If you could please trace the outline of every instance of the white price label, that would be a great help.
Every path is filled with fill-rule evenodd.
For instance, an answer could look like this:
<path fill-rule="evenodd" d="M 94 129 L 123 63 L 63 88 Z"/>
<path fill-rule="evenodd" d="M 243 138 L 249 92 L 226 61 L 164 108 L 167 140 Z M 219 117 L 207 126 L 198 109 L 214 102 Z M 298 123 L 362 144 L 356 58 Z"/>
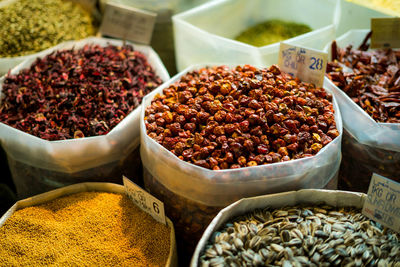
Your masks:
<path fill-rule="evenodd" d="M 372 176 L 368 192 L 368 196 L 363 206 L 362 213 L 369 218 L 398 232 L 400 232 L 400 183 L 395 182 L 382 176 L 378 175 L 374 173 Z"/>
<path fill-rule="evenodd" d="M 138 207 L 152 216 L 156 220 L 161 223 L 166 224 L 165 214 L 164 209 L 164 203 L 159 200 L 141 188 L 124 176 L 123 179 L 124 186 L 127 194 Z"/>
<path fill-rule="evenodd" d="M 105 12 L 100 29 L 100 32 L 104 35 L 110 36 L 139 43 L 148 44 L 150 43 L 157 14 L 153 12 L 146 11 L 124 5 L 108 2 L 105 8 Z"/>
<path fill-rule="evenodd" d="M 400 18 L 371 18 L 371 28 L 372 32 L 371 41 L 371 48 L 400 48 Z"/>
<path fill-rule="evenodd" d="M 315 84 L 318 87 L 322 87 L 327 64 L 327 60 L 328 56 L 327 53 L 315 50 L 292 45 L 282 42 L 281 41 L 278 60 L 278 64 L 281 70 L 290 74 L 294 77 L 298 77 L 301 81 Z"/>

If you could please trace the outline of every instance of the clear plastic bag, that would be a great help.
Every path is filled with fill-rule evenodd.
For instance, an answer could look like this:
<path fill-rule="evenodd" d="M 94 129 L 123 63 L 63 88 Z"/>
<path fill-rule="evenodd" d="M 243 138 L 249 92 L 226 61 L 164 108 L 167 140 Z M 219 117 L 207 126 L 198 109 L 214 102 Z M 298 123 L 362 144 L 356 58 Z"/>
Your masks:
<path fill-rule="evenodd" d="M 305 0 L 301 1 L 291 0 L 276 1 L 272 0 L 256 0 L 252 1 L 230 0 L 216 0 L 174 16 L 173 20 L 177 67 L 179 72 L 192 64 L 214 62 L 218 62 L 266 66 L 277 63 L 279 43 L 272 44 L 260 48 L 233 40 L 239 33 L 248 28 L 269 19 L 278 19 L 307 24 L 314 30 L 308 33 L 289 39 L 288 42 L 316 49 L 322 49 L 326 43 L 335 37 L 335 29 L 340 13 L 339 1 L 333 0 L 320 1 L 316 0 Z"/>
<path fill-rule="evenodd" d="M 58 141 L 47 141 L 23 132 L 0 122 L 0 138 L 2 146 L 7 155 L 10 168 L 19 198 L 25 197 L 59 187 L 74 183 L 89 181 L 120 181 L 122 172 L 130 178 L 134 176 L 136 182 L 141 183 L 141 168 L 140 159 L 137 151 L 140 141 L 139 136 L 140 132 L 138 126 L 140 114 L 140 106 L 133 111 L 106 135 Z M 41 52 L 38 56 L 42 57 L 56 50 L 73 48 L 78 49 L 89 43 L 93 43 L 105 46 L 109 43 L 115 45 L 122 45 L 123 41 L 110 39 L 93 37 L 78 41 L 66 42 Z M 151 47 L 133 44 L 135 50 L 142 52 L 159 77 L 164 81 L 169 80 L 169 75 L 158 56 Z M 35 59 L 31 58 L 25 61 L 13 69 L 10 73 L 14 74 L 25 68 L 29 67 Z M 0 90 L 4 80 L 3 76 L 0 80 Z"/>
<path fill-rule="evenodd" d="M 379 123 L 374 120 L 358 105 L 340 89 L 329 80 L 326 87 L 330 88 L 338 101 L 343 121 L 343 125 L 347 132 L 343 137 L 343 148 L 342 146 L 343 157 L 339 181 L 340 188 L 367 192 L 370 179 L 373 172 L 377 173 L 392 179 L 400 181 L 400 123 Z M 343 48 L 350 44 L 355 48 L 359 47 L 369 30 L 352 30 L 336 39 L 338 47 Z M 323 49 L 329 53 L 329 60 L 331 57 L 331 42 Z"/>
<path fill-rule="evenodd" d="M 178 248 L 184 240 L 184 248 L 189 251 L 193 249 L 205 226 L 221 208 L 241 198 L 265 194 L 305 188 L 325 188 L 331 181 L 330 188 L 334 189 L 341 158 L 341 134 L 325 147 L 315 156 L 291 161 L 253 167 L 215 171 L 199 167 L 179 159 L 169 151 L 147 136 L 144 121 L 145 108 L 149 105 L 156 94 L 162 94 L 163 89 L 179 80 L 181 76 L 192 70 L 199 68 L 201 66 L 192 66 L 180 73 L 148 95 L 144 98 L 140 122 L 141 140 L 141 154 L 144 170 L 144 181 L 146 189 L 165 203 L 167 215 L 173 220 L 178 230 Z M 337 128 L 342 134 L 341 116 L 335 99 L 333 99 Z"/>

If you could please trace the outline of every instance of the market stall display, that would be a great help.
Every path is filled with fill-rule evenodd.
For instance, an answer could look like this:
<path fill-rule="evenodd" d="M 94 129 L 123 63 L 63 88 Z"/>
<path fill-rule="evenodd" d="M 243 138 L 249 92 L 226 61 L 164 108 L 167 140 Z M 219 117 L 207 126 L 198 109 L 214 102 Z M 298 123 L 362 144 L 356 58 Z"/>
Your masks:
<path fill-rule="evenodd" d="M 0 35 L 0 74 L 4 74 L 11 68 L 15 66 L 27 58 L 27 56 L 37 56 L 34 54 L 63 42 L 70 40 L 79 40 L 93 35 L 97 32 L 94 26 L 94 20 L 89 13 L 77 4 L 70 1 L 56 0 L 45 0 L 41 1 L 33 0 L 17 0 L 13 1 L 2 1 L 0 4 Z"/>
<path fill-rule="evenodd" d="M 176 252 L 174 230 L 173 224 L 167 217 L 167 225 L 155 221 L 150 215 L 139 209 L 125 193 L 123 186 L 109 183 L 83 183 L 62 188 L 17 202 L 0 220 L 0 265 L 27 265 L 44 266 L 49 264 L 72 265 L 92 265 L 113 266 L 117 265 L 150 266 L 176 266 Z"/>
<path fill-rule="evenodd" d="M 47 191 L 61 186 L 84 181 L 120 181 L 122 173 L 141 182 L 141 166 L 138 148 L 139 144 L 139 130 L 136 126 L 138 122 L 140 111 L 139 107 L 143 96 L 169 78 L 168 74 L 157 55 L 150 47 L 130 44 L 124 46 L 122 41 L 100 38 L 90 38 L 76 42 L 68 42 L 42 52 L 40 59 L 31 59 L 21 64 L 1 79 L 2 94 L 0 135 L 2 146 L 7 154 L 11 172 L 19 197 L 23 197 Z"/>
<path fill-rule="evenodd" d="M 399 50 L 368 50 L 369 30 L 353 30 L 336 40 L 331 47 L 327 47 L 332 57 L 332 62 L 328 63 L 327 75 L 332 81 L 331 86 L 335 95 L 339 100 L 339 104 L 343 117 L 345 131 L 343 143 L 343 159 L 340 173 L 341 188 L 363 192 L 367 191 L 371 176 L 374 172 L 400 182 L 400 92 L 399 88 L 400 74 L 398 67 L 400 56 Z"/>
<path fill-rule="evenodd" d="M 166 213 L 173 220 L 178 231 L 178 236 L 185 240 L 185 248 L 190 249 L 189 244 L 194 245 L 206 225 L 221 207 L 241 198 L 261 194 L 308 188 L 324 188 L 330 181 L 335 181 L 340 162 L 341 124 L 340 113 L 335 102 L 325 90 L 299 81 L 283 72 L 276 65 L 266 69 L 258 69 L 249 65 L 234 67 L 221 66 L 208 68 L 201 66 L 194 66 L 182 72 L 144 98 L 141 122 L 141 153 L 144 169 L 144 182 L 147 189 L 166 204 Z"/>
<path fill-rule="evenodd" d="M 191 65 L 202 63 L 249 64 L 267 66 L 277 63 L 279 47 L 279 43 L 258 47 L 239 42 L 234 40 L 241 32 L 262 22 L 275 19 L 308 25 L 313 31 L 286 40 L 290 43 L 316 49 L 322 49 L 324 45 L 335 37 L 335 28 L 340 15 L 338 1 L 334 0 L 305 0 L 301 1 L 289 0 L 276 1 L 270 0 L 243 1 L 239 0 L 218 0 L 209 2 L 185 12 L 175 15 L 173 19 L 177 70 L 181 71 Z"/>
<path fill-rule="evenodd" d="M 361 209 L 366 195 L 349 192 L 343 192 L 323 190 L 302 190 L 295 192 L 290 192 L 253 198 L 243 199 L 223 209 L 207 228 L 197 247 L 191 262 L 191 266 L 210 266 L 224 263 L 233 266 L 249 265 L 254 266 L 272 265 L 281 266 L 345 266 L 346 264 L 364 266 L 398 266 L 400 259 L 400 235 L 394 231 L 386 228 L 361 214 Z"/>
<path fill-rule="evenodd" d="M 47 193 L 17 202 L 0 220 L 0 265 L 33 265 L 178 266 L 174 227 L 176 232 L 180 266 L 188 266 L 192 256 L 191 266 L 400 266 L 400 234 L 383 226 L 392 227 L 396 195 L 390 195 L 391 207 L 377 192 L 374 200 L 362 193 L 339 191 L 335 189 L 366 192 L 370 183 L 384 190 L 398 186 L 387 179 L 370 175 L 374 172 L 400 183 L 400 52 L 395 49 L 369 49 L 369 30 L 356 30 L 370 28 L 371 18 L 389 17 L 398 11 L 394 0 L 301 0 L 91 0 L 87 1 L 65 0 L 0 0 L 0 74 L 8 72 L 0 81 L 0 164 L 0 210 L 7 210 L 16 200 L 43 192 Z M 100 20 L 104 34 L 122 39 L 87 37 L 95 34 Z M 167 214 L 167 226 L 157 222 L 136 207 L 131 201 L 162 222 Z M 120 183 L 123 175 L 134 181 L 138 186 L 124 180 L 125 186 L 100 182 Z M 307 74 L 318 70 L 323 83 Z M 330 55 L 326 74 L 326 55 L 321 53 L 322 48 Z M 146 45 L 129 42 L 129 38 L 142 40 Z M 8 165 L 15 187 L 6 176 Z M 311 77 L 321 87 L 305 82 Z M 387 27 L 388 21 L 374 20 Z M 399 23 L 393 17 L 389 23 Z"/>

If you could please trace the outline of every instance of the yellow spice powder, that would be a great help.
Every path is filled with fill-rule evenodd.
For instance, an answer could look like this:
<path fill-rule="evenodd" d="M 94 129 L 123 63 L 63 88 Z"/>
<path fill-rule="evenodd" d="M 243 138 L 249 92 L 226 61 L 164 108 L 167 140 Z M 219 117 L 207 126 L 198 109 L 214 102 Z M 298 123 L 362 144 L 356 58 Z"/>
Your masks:
<path fill-rule="evenodd" d="M 61 266 L 69 265 L 78 266 L 165 266 L 169 254 L 170 240 L 170 231 L 168 227 L 155 221 L 152 217 L 135 206 L 127 196 L 113 193 L 91 192 L 83 192 L 59 198 L 45 204 L 25 208 L 15 212 L 0 229 L 0 266 L 37 266 L 50 265 Z"/>

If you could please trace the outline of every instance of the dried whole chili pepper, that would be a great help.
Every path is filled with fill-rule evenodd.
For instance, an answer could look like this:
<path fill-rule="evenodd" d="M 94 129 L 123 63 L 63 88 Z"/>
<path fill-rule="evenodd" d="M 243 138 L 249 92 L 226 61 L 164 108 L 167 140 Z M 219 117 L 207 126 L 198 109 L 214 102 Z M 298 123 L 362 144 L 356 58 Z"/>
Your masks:
<path fill-rule="evenodd" d="M 60 140 L 101 135 L 105 135 L 141 103 L 143 97 L 163 82 L 157 76 L 144 55 L 136 50 L 130 45 L 119 46 L 109 45 L 105 47 L 87 44 L 82 49 L 74 50 L 63 50 L 54 52 L 41 59 L 37 59 L 31 66 L 15 75 L 8 74 L 4 81 L 2 92 L 4 96 L 0 109 L 0 121 L 15 128 L 46 140 Z"/>
<path fill-rule="evenodd" d="M 367 51 L 369 46 L 367 43 L 371 35 L 370 32 L 357 50 L 350 45 L 343 49 L 337 47 L 336 42 L 332 42 L 332 62 L 329 62 L 327 68 L 327 75 L 333 82 L 337 86 L 376 121 L 386 123 L 400 123 L 400 50 L 396 50 L 388 49 Z"/>
<path fill-rule="evenodd" d="M 274 65 L 267 69 L 258 69 L 249 65 L 245 65 L 230 69 L 226 66 L 205 68 L 187 73 L 176 83 L 163 90 L 163 95 L 157 95 L 146 109 L 145 120 L 147 134 L 182 160 L 213 170 L 248 167 L 308 157 L 314 155 L 339 135 L 335 122 L 331 96 L 322 88 L 316 88 L 313 84 L 303 83 L 287 74 Z"/>

